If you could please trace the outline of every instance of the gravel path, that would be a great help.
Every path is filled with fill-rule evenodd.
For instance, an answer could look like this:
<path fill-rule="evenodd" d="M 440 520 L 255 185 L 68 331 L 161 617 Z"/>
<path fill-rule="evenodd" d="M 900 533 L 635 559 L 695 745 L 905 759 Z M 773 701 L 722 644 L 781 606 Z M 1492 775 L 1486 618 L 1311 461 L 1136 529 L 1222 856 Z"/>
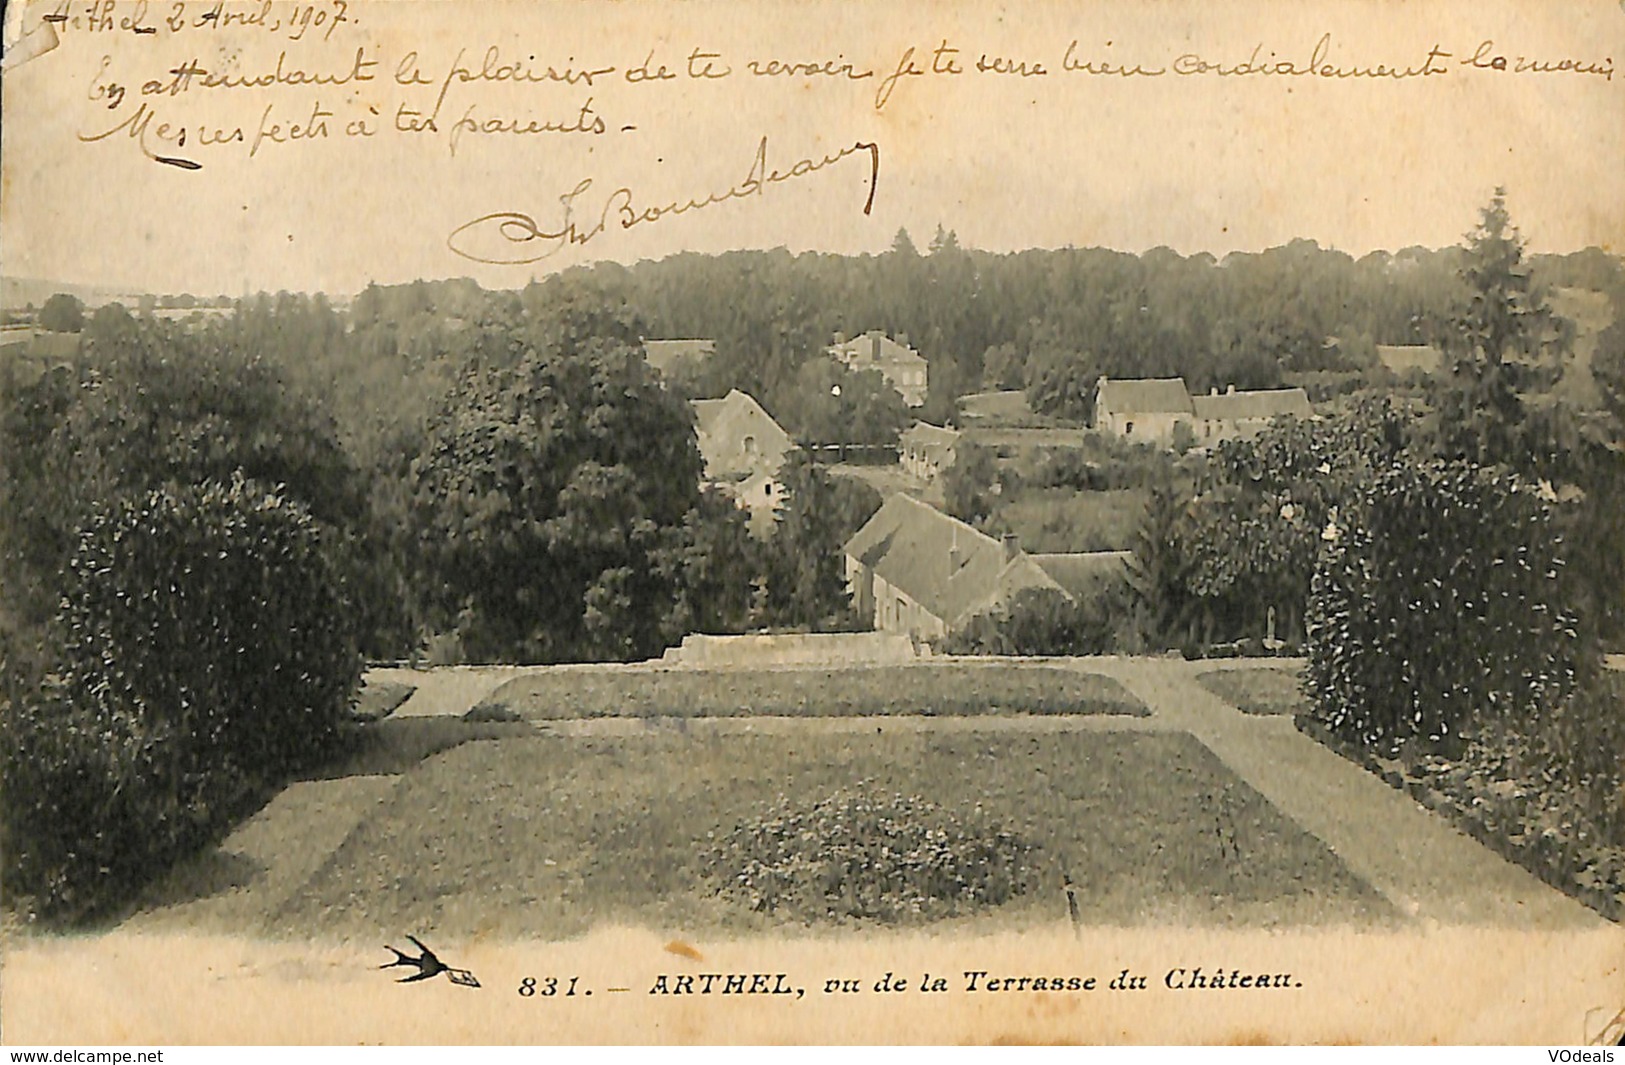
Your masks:
<path fill-rule="evenodd" d="M 1193 675 L 1211 668 L 1211 663 L 1121 660 L 1092 667 L 1116 678 L 1154 709 L 1152 719 L 1192 733 L 1227 765 L 1287 816 L 1328 845 L 1352 870 L 1373 885 L 1403 913 L 1425 923 L 1541 929 L 1589 929 L 1607 925 L 1604 918 L 1479 844 L 1409 797 L 1296 730 L 1289 717 L 1244 714 L 1198 684 Z"/>
<path fill-rule="evenodd" d="M 542 667 L 502 666 L 451 666 L 416 670 L 402 667 L 386 667 L 369 670 L 366 675 L 368 682 L 389 682 L 410 685 L 416 688 L 412 696 L 393 713 L 392 717 L 460 716 L 506 682 Z"/>

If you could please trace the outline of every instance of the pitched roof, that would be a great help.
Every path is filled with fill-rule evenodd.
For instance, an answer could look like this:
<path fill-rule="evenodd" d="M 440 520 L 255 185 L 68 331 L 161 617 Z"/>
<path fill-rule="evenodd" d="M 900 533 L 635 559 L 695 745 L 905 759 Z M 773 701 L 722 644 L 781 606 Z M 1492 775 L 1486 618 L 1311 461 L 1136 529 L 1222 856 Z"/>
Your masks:
<path fill-rule="evenodd" d="M 1025 393 L 1019 389 L 968 394 L 958 397 L 958 409 L 962 418 L 969 420 L 1029 422 L 1035 417 Z"/>
<path fill-rule="evenodd" d="M 912 447 L 933 454 L 941 455 L 953 449 L 957 444 L 961 434 L 956 430 L 941 427 L 925 422 L 917 422 L 900 435 L 900 442 L 905 448 Z"/>
<path fill-rule="evenodd" d="M 645 340 L 643 345 L 645 358 L 650 366 L 661 371 L 668 371 L 680 361 L 701 362 L 714 353 L 716 341 L 708 339 L 662 339 L 658 340 Z"/>
<path fill-rule="evenodd" d="M 1127 579 L 1129 562 L 1133 557 L 1133 551 L 1101 551 L 1077 553 L 1039 553 L 1028 556 L 1067 592 L 1077 599 L 1092 598 L 1107 588 L 1122 585 Z"/>
<path fill-rule="evenodd" d="M 1266 419 L 1280 416 L 1311 417 L 1313 409 L 1303 388 L 1252 391 L 1241 391 L 1194 397 L 1192 401 L 1195 415 L 1206 420 L 1235 420 Z"/>
<path fill-rule="evenodd" d="M 832 346 L 828 351 L 842 361 L 856 367 L 885 364 L 924 363 L 924 357 L 911 347 L 892 339 L 881 330 L 871 330 L 861 335 Z"/>
<path fill-rule="evenodd" d="M 776 469 L 785 452 L 795 445 L 791 436 L 749 395 L 734 388 L 724 398 L 690 401 L 696 416 L 696 432 L 699 449 L 706 462 L 707 475 L 713 477 L 767 467 Z"/>
<path fill-rule="evenodd" d="M 1125 380 L 1105 379 L 1101 381 L 1097 395 L 1097 403 L 1103 403 L 1110 412 L 1118 414 L 1192 413 L 1192 400 L 1182 377 L 1167 379 L 1137 379 Z"/>
<path fill-rule="evenodd" d="M 1376 345 L 1376 352 L 1382 365 L 1395 374 L 1403 374 L 1413 370 L 1421 370 L 1426 373 L 1436 373 L 1444 366 L 1443 352 L 1430 345 Z"/>
<path fill-rule="evenodd" d="M 898 588 L 950 627 L 1028 587 L 1064 588 L 1022 552 L 1007 562 L 1003 543 L 909 496 L 894 494 L 846 544 L 845 553 L 871 567 L 878 576 Z"/>

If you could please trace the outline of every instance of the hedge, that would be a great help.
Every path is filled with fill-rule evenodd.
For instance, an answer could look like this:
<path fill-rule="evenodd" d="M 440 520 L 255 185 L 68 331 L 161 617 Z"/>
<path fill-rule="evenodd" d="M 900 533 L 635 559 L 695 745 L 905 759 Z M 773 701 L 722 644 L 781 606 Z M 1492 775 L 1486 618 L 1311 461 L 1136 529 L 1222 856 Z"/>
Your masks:
<path fill-rule="evenodd" d="M 1509 474 L 1458 463 L 1398 463 L 1378 472 L 1326 526 L 1306 616 L 1309 650 L 1307 685 L 1316 718 L 1336 734 L 1379 751 L 1392 751 L 1412 739 L 1453 748 L 1466 730 L 1502 723 L 1529 737 L 1545 730 L 1594 680 L 1598 659 L 1572 604 L 1578 600 L 1567 575 L 1549 489 Z"/>
<path fill-rule="evenodd" d="M 101 911 L 127 897 L 178 857 L 210 841 L 292 774 L 332 754 L 344 737 L 361 672 L 353 621 L 324 526 L 284 494 L 238 476 L 228 483 L 172 484 L 100 507 L 83 528 L 70 563 L 58 624 L 60 664 L 55 673 L 8 684 L 0 697 L 6 744 L 5 865 L 8 893 L 30 895 L 40 916 L 72 919 Z"/>

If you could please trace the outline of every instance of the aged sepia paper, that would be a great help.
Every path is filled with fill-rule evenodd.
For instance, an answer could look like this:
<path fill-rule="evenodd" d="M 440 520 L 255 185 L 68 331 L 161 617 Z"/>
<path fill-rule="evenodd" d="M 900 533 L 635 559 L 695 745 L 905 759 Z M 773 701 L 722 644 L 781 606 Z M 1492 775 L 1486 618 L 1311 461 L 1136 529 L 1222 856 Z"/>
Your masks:
<path fill-rule="evenodd" d="M 468 277 L 489 290 L 518 289 L 571 266 L 758 249 L 879 255 L 904 228 L 922 245 L 941 226 L 969 248 L 1000 252 L 1072 246 L 1222 256 L 1306 239 L 1350 253 L 1457 245 L 1498 186 L 1533 251 L 1622 250 L 1625 212 L 1625 6 L 1613 0 L 1151 0 L 909 0 L 504 2 L 500 0 L 36 0 L 6 6 L 1 223 L 5 278 L 73 287 L 89 304 L 166 293 L 324 292 L 341 305 L 369 285 Z M 11 930 L 0 978 L 0 1020 L 11 1043 L 1283 1043 L 1581 1043 L 1616 1039 L 1625 1000 L 1625 932 L 1458 833 L 1471 890 L 1454 884 L 1439 851 L 1386 855 L 1354 790 L 1344 806 L 1308 800 L 1284 783 L 1264 797 L 1371 885 L 1387 916 L 1366 921 L 1257 904 L 1216 918 L 1151 907 L 1127 921 L 1069 921 L 1066 896 L 1052 884 L 1053 921 L 718 933 L 706 927 L 598 925 L 555 940 L 516 936 L 515 901 L 447 897 L 448 925 L 302 933 L 296 921 L 244 928 L 205 913 L 194 926 L 140 918 L 75 936 Z M 479 981 L 476 989 L 438 979 L 401 986 L 383 965 L 411 934 Z M 1245 780 L 1264 779 L 1267 759 L 1175 706 L 1176 720 Z M 310 810 L 308 877 L 346 833 L 318 805 Z M 752 730 L 726 721 L 661 732 L 661 742 L 719 744 Z M 1198 969 L 1230 986 L 1193 986 Z"/>

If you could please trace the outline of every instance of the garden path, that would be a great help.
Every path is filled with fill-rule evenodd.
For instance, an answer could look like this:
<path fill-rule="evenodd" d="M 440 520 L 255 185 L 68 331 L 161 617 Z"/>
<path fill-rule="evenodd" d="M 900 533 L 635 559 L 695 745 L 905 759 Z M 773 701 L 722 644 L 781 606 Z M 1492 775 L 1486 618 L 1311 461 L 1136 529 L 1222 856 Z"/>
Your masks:
<path fill-rule="evenodd" d="M 1546 930 L 1599 928 L 1606 923 L 1602 917 L 1471 839 L 1411 798 L 1296 730 L 1289 715 L 1246 715 L 1196 683 L 1196 673 L 1212 669 L 1215 664 L 1162 659 L 1090 659 L 1085 668 L 1115 677 L 1152 709 L 1153 719 L 1189 732 L 1280 811 L 1321 840 L 1355 872 L 1414 920 L 1443 925 L 1488 925 Z"/>
<path fill-rule="evenodd" d="M 384 667 L 367 670 L 368 681 L 398 683 L 413 686 L 417 690 L 390 716 L 397 717 L 443 716 L 461 716 L 502 684 L 538 667 L 508 666 L 448 666 L 420 669 L 397 667 Z"/>

